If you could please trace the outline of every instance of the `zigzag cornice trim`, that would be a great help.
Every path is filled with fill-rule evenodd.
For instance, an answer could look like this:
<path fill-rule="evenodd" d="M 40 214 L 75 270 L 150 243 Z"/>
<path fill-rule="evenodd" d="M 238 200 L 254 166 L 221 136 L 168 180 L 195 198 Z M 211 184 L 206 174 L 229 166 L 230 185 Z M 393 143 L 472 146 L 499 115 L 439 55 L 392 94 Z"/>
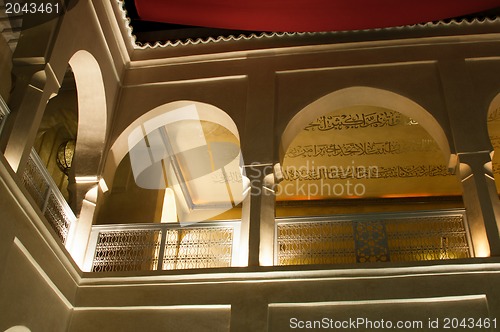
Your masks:
<path fill-rule="evenodd" d="M 134 48 L 137 49 L 150 49 L 174 47 L 179 47 L 191 45 L 198 45 L 242 41 L 248 41 L 286 37 L 323 36 L 331 35 L 332 36 L 338 35 L 353 34 L 353 35 L 367 32 L 380 31 L 386 32 L 397 31 L 410 31 L 433 28 L 439 28 L 443 27 L 447 28 L 469 26 L 479 26 L 487 24 L 491 24 L 500 22 L 500 17 L 479 19 L 462 19 L 444 20 L 419 24 L 382 28 L 354 30 L 323 32 L 272 32 L 254 33 L 247 35 L 234 35 L 193 39 L 170 41 L 158 41 L 154 43 L 143 43 L 137 42 L 137 38 L 133 33 L 133 29 L 131 25 L 131 21 L 126 10 L 124 0 L 116 0 L 122 13 L 123 23 L 127 29 L 127 33 Z"/>

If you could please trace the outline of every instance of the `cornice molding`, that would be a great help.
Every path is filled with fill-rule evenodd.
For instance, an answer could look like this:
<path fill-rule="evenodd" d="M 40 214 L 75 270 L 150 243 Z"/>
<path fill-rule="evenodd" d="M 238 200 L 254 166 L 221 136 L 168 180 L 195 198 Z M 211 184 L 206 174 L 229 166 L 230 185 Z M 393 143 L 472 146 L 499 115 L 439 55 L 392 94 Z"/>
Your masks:
<path fill-rule="evenodd" d="M 412 25 L 383 28 L 346 31 L 316 32 L 265 32 L 258 34 L 254 33 L 247 35 L 235 35 L 190 39 L 184 40 L 148 42 L 144 43 L 138 42 L 136 37 L 133 32 L 133 28 L 125 6 L 124 0 L 114 0 L 118 3 L 121 13 L 122 21 L 127 31 L 128 37 L 130 42 L 136 50 L 175 48 L 189 46 L 219 44 L 225 44 L 237 42 L 254 41 L 266 41 L 286 38 L 289 39 L 300 40 L 304 38 L 313 38 L 317 37 L 334 39 L 339 36 L 352 36 L 353 38 L 366 36 L 372 39 L 374 34 L 401 33 L 406 33 L 411 34 L 415 32 L 424 32 L 430 30 L 437 33 L 437 35 L 442 35 L 441 29 L 452 30 L 461 29 L 465 34 L 468 28 L 481 28 L 496 25 L 500 26 L 500 17 L 493 18 L 475 19 L 444 20 Z M 401 38 L 403 36 L 394 36 Z"/>

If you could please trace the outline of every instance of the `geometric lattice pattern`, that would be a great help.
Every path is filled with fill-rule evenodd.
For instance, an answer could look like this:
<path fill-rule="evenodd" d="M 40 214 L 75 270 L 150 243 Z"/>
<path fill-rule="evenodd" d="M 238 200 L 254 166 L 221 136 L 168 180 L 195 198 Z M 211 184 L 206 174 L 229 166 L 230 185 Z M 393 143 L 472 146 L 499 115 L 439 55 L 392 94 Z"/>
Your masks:
<path fill-rule="evenodd" d="M 27 162 L 21 179 L 25 187 L 35 201 L 52 228 L 64 244 L 67 238 L 68 232 L 74 216 L 68 215 L 69 208 L 64 200 L 57 197 L 55 191 L 59 189 L 53 184 L 51 184 L 49 179 L 50 175 L 46 174 L 47 170 L 37 164 L 34 159 L 36 156 L 33 150 Z"/>
<path fill-rule="evenodd" d="M 466 258 L 470 256 L 470 252 L 463 217 L 461 216 L 451 216 L 443 217 L 437 216 L 424 219 L 413 218 L 389 220 L 385 222 L 388 241 L 388 245 L 391 255 L 391 261 L 413 261 Z"/>
<path fill-rule="evenodd" d="M 92 268 L 92 272 L 121 271 L 157 270 L 157 268 L 161 237 L 161 230 L 122 230 L 118 231 L 105 231 L 99 233 Z"/>
<path fill-rule="evenodd" d="M 0 134 L 3 128 L 4 122 L 6 120 L 7 116 L 2 110 L 2 108 L 0 108 Z"/>
<path fill-rule="evenodd" d="M 42 208 L 44 204 L 45 198 L 49 189 L 49 186 L 46 182 L 42 174 L 39 170 L 32 158 L 29 158 L 25 166 L 22 178 L 22 182 L 32 197 L 35 201 L 38 207 Z"/>
<path fill-rule="evenodd" d="M 390 261 L 398 262 L 466 258 L 471 256 L 463 215 L 452 215 L 450 216 L 429 216 L 376 220 L 334 221 L 295 222 L 277 223 L 277 265 L 328 264 L 351 263 L 386 262 Z"/>
<path fill-rule="evenodd" d="M 1 96 L 0 97 L 0 133 L 1 133 L 7 118 L 10 113 L 10 112 L 7 105 L 6 106 L 5 102 Z"/>
<path fill-rule="evenodd" d="M 145 271 L 161 269 L 165 270 L 203 268 L 227 267 L 231 266 L 234 226 L 223 226 L 181 227 L 170 224 L 159 224 L 156 228 L 142 229 L 105 230 L 99 231 L 92 267 L 92 271 L 96 272 L 115 271 Z"/>
<path fill-rule="evenodd" d="M 163 270 L 203 268 L 224 267 L 231 267 L 233 236 L 233 227 L 220 227 L 218 228 L 177 229 L 167 231 L 165 250 L 163 262 Z"/>
<path fill-rule="evenodd" d="M 62 243 L 65 243 L 69 230 L 71 224 L 71 220 L 67 216 L 62 207 L 58 199 L 57 199 L 52 191 L 50 191 L 47 199 L 44 211 L 44 215 L 49 222 L 49 223 L 62 241 Z"/>
<path fill-rule="evenodd" d="M 354 225 L 354 231 L 356 247 L 356 260 L 358 263 L 375 262 L 385 262 L 389 261 L 389 252 L 386 233 L 385 230 L 384 221 L 357 221 L 353 223 Z"/>
<path fill-rule="evenodd" d="M 332 222 L 298 222 L 282 223 L 278 224 L 277 229 L 278 265 L 298 265 L 321 264 L 347 264 L 356 262 L 355 247 L 352 224 L 350 221 L 334 221 Z"/>

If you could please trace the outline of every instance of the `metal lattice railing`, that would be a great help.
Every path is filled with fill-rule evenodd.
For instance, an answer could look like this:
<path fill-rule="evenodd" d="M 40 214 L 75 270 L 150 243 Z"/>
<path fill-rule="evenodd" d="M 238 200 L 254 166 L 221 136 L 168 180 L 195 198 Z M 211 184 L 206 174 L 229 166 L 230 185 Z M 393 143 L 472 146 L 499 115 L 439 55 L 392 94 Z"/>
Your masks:
<path fill-rule="evenodd" d="M 162 270 L 200 268 L 225 267 L 231 267 L 233 236 L 233 227 L 218 227 L 216 228 L 175 229 L 167 230 L 165 248 L 165 252 L 163 258 Z"/>
<path fill-rule="evenodd" d="M 93 226 L 87 257 L 92 259 L 90 270 L 94 272 L 119 271 L 139 271 L 226 267 L 231 266 L 237 253 L 235 244 L 239 235 L 239 222 L 231 221 L 225 221 L 214 223 L 196 223 L 185 226 L 177 223 L 151 224 L 111 225 Z"/>
<path fill-rule="evenodd" d="M 317 264 L 355 263 L 355 246 L 352 231 L 352 224 L 348 221 L 339 221 L 337 222 L 302 222 L 280 223 L 277 228 L 277 241 L 278 265 L 294 265 Z"/>
<path fill-rule="evenodd" d="M 23 184 L 34 200 L 36 204 L 40 209 L 53 229 L 64 244 L 67 239 L 70 227 L 77 219 L 71 209 L 62 195 L 38 156 L 36 151 L 32 150 L 24 169 L 22 179 Z"/>
<path fill-rule="evenodd" d="M 135 230 L 109 231 L 99 232 L 95 252 L 92 269 L 93 272 L 114 271 L 125 271 L 156 270 L 158 265 L 158 255 L 160 247 L 162 234 L 162 230 L 158 229 L 146 230 L 137 229 Z"/>
<path fill-rule="evenodd" d="M 0 95 L 0 134 L 1 134 L 7 118 L 10 113 L 10 111 L 8 107 L 2 97 Z"/>
<path fill-rule="evenodd" d="M 380 214 L 353 216 L 317 217 L 308 219 L 298 218 L 280 220 L 276 221 L 276 237 L 275 264 L 281 265 L 333 264 L 377 262 L 393 262 L 450 259 L 472 257 L 464 210 L 453 211 L 414 212 L 394 214 Z"/>

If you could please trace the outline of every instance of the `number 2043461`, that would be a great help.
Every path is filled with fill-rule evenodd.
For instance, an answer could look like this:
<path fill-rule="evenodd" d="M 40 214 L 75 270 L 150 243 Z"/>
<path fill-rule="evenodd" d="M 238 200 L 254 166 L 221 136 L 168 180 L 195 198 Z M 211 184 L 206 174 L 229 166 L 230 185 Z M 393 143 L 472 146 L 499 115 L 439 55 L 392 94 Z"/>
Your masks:
<path fill-rule="evenodd" d="M 61 8 L 58 2 L 51 3 L 51 2 L 34 3 L 26 2 L 27 3 L 5 2 L 5 10 L 6 14 L 20 15 L 25 14 L 37 14 L 35 13 L 44 14 L 59 14 Z"/>
<path fill-rule="evenodd" d="M 492 319 L 488 318 L 443 318 L 442 322 L 443 324 L 443 329 L 473 329 L 471 330 L 483 329 L 487 330 L 492 329 L 496 330 L 497 322 L 496 318 Z"/>

